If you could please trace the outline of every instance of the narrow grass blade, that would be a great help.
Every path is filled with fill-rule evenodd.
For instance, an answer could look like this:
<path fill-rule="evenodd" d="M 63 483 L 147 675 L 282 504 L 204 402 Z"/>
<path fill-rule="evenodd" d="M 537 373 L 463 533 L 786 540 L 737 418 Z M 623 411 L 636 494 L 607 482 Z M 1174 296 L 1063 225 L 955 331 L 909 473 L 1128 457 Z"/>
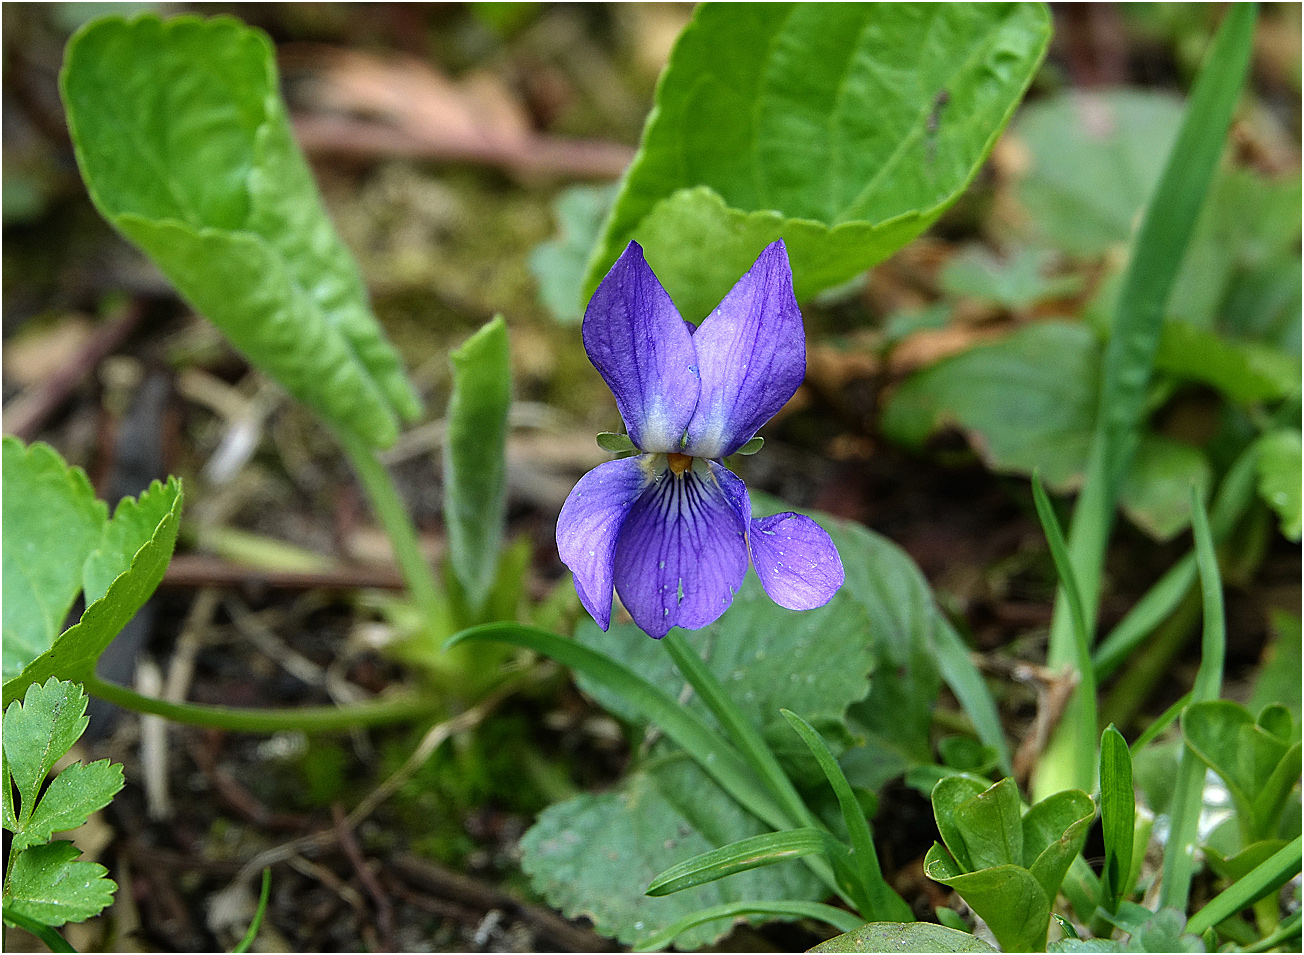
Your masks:
<path fill-rule="evenodd" d="M 826 832 L 811 828 L 767 833 L 741 840 L 695 856 L 664 871 L 653 880 L 646 891 L 648 896 L 663 896 L 711 882 L 741 872 L 816 853 L 827 852 L 832 837 Z"/>
<path fill-rule="evenodd" d="M 791 829 L 795 821 L 774 800 L 734 748 L 719 738 L 706 724 L 676 701 L 619 663 L 577 642 L 537 628 L 514 623 L 496 623 L 464 630 L 446 642 L 449 647 L 466 641 L 495 640 L 533 650 L 583 673 L 620 693 L 625 700 L 636 707 L 681 747 L 739 803 L 775 830 Z"/>
<path fill-rule="evenodd" d="M 662 641 L 684 678 L 695 690 L 714 715 L 740 752 L 796 825 L 815 828 L 818 824 L 761 734 L 743 715 L 699 656 L 676 631 L 671 631 Z"/>
<path fill-rule="evenodd" d="M 865 923 L 862 919 L 844 910 L 822 903 L 792 901 L 758 901 L 729 903 L 711 907 L 682 918 L 655 935 L 651 936 L 635 947 L 634 951 L 643 952 L 657 951 L 668 946 L 682 933 L 698 925 L 721 918 L 740 918 L 748 916 L 770 916 L 792 918 L 813 918 L 824 922 L 845 933 L 858 929 Z"/>
<path fill-rule="evenodd" d="M 1132 745 L 1131 752 L 1133 756 L 1139 753 L 1165 730 L 1177 720 L 1181 713 L 1191 701 L 1192 697 L 1190 691 L 1181 697 L 1160 716 L 1153 721 Z"/>
<path fill-rule="evenodd" d="M 1301 934 L 1301 918 L 1304 913 L 1298 910 L 1285 920 L 1277 931 L 1266 937 L 1244 948 L 1244 952 L 1264 952 L 1271 951 L 1279 947 L 1288 951 L 1294 949 L 1286 948 L 1286 944 L 1294 940 L 1294 948 L 1298 948 Z"/>
<path fill-rule="evenodd" d="M 1000 769 L 1004 775 L 1013 775 L 1011 755 L 996 705 L 962 638 L 948 622 L 940 618 L 934 633 L 935 660 L 940 674 L 972 722 L 981 742 L 996 751 Z"/>
<path fill-rule="evenodd" d="M 1086 477 L 1073 515 L 1068 548 L 1082 596 L 1088 624 L 1093 626 L 1099 602 L 1101 575 L 1121 481 L 1137 445 L 1166 305 L 1222 150 L 1248 66 L 1257 11 L 1252 4 L 1231 5 L 1193 87 L 1183 123 L 1156 190 L 1146 210 L 1122 286 L 1103 365 L 1100 407 Z M 1083 762 L 1074 750 L 1077 738 L 1057 732 L 1039 764 L 1033 788 L 1037 801 L 1066 788 L 1090 789 L 1090 780 L 1079 776 Z M 1062 588 L 1056 600 L 1047 661 L 1052 668 L 1072 662 L 1077 654 L 1073 617 L 1066 591 Z"/>
<path fill-rule="evenodd" d="M 1263 895 L 1280 887 L 1301 871 L 1301 837 L 1297 836 L 1294 840 L 1242 877 L 1213 899 L 1190 919 L 1187 926 L 1187 932 L 1198 935 L 1222 922 L 1247 907 Z"/>
<path fill-rule="evenodd" d="M 835 793 L 851 838 L 855 865 L 869 909 L 861 911 L 868 921 L 910 921 L 914 918 L 910 908 L 883 878 L 872 836 L 863 811 L 847 779 L 822 737 L 808 722 L 789 710 L 781 709 L 781 714 L 801 737 L 819 764 Z"/>
<path fill-rule="evenodd" d="M 1192 550 L 1168 570 L 1100 643 L 1093 656 L 1096 679 L 1102 681 L 1112 674 L 1128 657 L 1177 607 L 1197 579 L 1196 555 Z M 1258 444 L 1253 442 L 1235 461 L 1221 482 L 1210 512 L 1210 525 L 1215 541 L 1221 541 L 1232 531 L 1255 497 L 1258 469 Z"/>
<path fill-rule="evenodd" d="M 1092 635 L 1087 620 L 1080 588 L 1057 517 L 1042 484 L 1039 472 L 1033 471 L 1032 486 L 1037 513 L 1050 549 L 1062 589 L 1071 610 L 1076 652 L 1076 664 L 1080 679 L 1069 714 L 1071 725 L 1068 729 L 1078 735 L 1073 750 L 1078 764 L 1075 768 L 1076 779 L 1088 781 L 1087 790 L 1094 773 L 1094 754 L 1098 720 L 1096 690 L 1091 654 Z"/>
<path fill-rule="evenodd" d="M 1194 863 L 1193 852 L 1197 834 L 1196 828 L 1202 803 L 1206 765 L 1187 747 L 1183 747 L 1172 801 L 1170 834 L 1165 850 L 1160 896 L 1160 905 L 1186 911 Z M 1225 629 L 1221 581 L 1215 552 L 1206 514 L 1196 492 L 1192 489 L 1192 521 L 1201 580 L 1204 616 L 1201 660 L 1190 696 L 1191 703 L 1217 699 L 1220 691 L 1225 653 Z"/>
<path fill-rule="evenodd" d="M 6 911 L 3 917 L 5 921 L 32 934 L 46 944 L 52 952 L 63 953 L 75 953 L 76 949 L 69 943 L 53 928 L 19 913 Z"/>
<path fill-rule="evenodd" d="M 248 952 L 256 939 L 264 918 L 270 897 L 271 875 L 271 868 L 264 868 L 262 875 L 262 882 L 258 904 L 250 926 L 242 940 L 232 951 L 236 955 Z"/>
<path fill-rule="evenodd" d="M 1111 724 L 1102 734 L 1100 746 L 1100 798 L 1105 859 L 1101 883 L 1101 906 L 1112 914 L 1132 887 L 1126 883 L 1132 868 L 1135 824 L 1135 798 L 1130 751 L 1121 733 Z"/>

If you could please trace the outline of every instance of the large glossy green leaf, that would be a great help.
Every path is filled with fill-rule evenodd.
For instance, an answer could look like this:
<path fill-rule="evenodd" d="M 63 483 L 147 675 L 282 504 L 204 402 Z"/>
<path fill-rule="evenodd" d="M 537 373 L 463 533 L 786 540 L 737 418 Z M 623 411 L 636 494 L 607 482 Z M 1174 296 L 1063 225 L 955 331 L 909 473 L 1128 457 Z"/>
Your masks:
<path fill-rule="evenodd" d="M 962 428 L 986 463 L 997 472 L 1029 475 L 1037 468 L 1049 488 L 1062 492 L 1077 488 L 1082 481 L 1092 443 L 1099 400 L 1101 348 L 1091 331 L 1082 325 L 1052 320 L 1030 324 L 1000 340 L 976 347 L 925 369 L 904 381 L 889 401 L 883 420 L 884 433 L 906 444 L 919 447 L 933 432 L 948 425 Z M 1208 462 L 1197 448 L 1151 433 L 1141 443 L 1121 492 L 1121 505 L 1135 523 L 1157 539 L 1171 539 L 1189 522 L 1189 488 L 1194 483 L 1205 496 L 1212 481 Z"/>
<path fill-rule="evenodd" d="M 856 930 L 828 940 L 808 950 L 813 953 L 992 953 L 997 950 L 973 935 L 940 925 L 924 922 L 899 923 L 895 922 L 871 922 Z"/>
<path fill-rule="evenodd" d="M 242 353 L 327 420 L 378 446 L 393 443 L 400 419 L 410 420 L 420 412 L 420 402 L 402 370 L 398 357 L 372 316 L 357 268 L 326 216 L 309 169 L 294 140 L 279 89 L 272 46 L 265 34 L 229 18 L 181 17 L 165 21 L 149 14 L 130 20 L 114 17 L 92 22 L 70 40 L 60 84 L 79 166 L 95 205 L 112 224 L 147 253 L 198 311 L 218 325 Z"/>
<path fill-rule="evenodd" d="M 111 521 L 103 504 L 95 500 L 81 471 L 69 468 L 52 449 L 40 444 L 27 448 L 13 438 L 4 439 L 5 514 L 4 559 L 5 623 L 3 700 L 6 706 L 23 695 L 28 686 L 53 676 L 74 680 L 93 670 L 97 658 L 159 585 L 174 548 L 182 504 L 182 490 L 176 479 L 154 484 L 137 499 L 123 499 Z M 70 579 L 74 585 L 73 596 L 84 587 L 88 605 L 79 622 L 60 635 Z M 49 523 L 46 514 L 63 515 L 67 525 Z M 72 569 L 61 565 L 66 541 L 72 543 L 67 553 Z M 31 625 L 34 615 L 42 620 L 39 627 Z M 10 640 L 11 627 L 21 638 Z"/>
<path fill-rule="evenodd" d="M 698 910 L 728 902 L 770 899 L 819 900 L 828 892 L 799 862 L 791 861 L 747 871 L 666 896 L 647 896 L 645 891 L 657 876 L 686 859 L 764 833 L 766 828 L 715 785 L 693 762 L 680 753 L 656 761 L 627 778 L 617 792 L 576 797 L 547 808 L 522 840 L 522 867 L 550 904 L 570 917 L 589 916 L 598 931 L 631 945 L 653 938 L 659 931 Z M 708 945 L 728 931 L 733 920 L 716 920 L 686 931 L 677 942 L 682 948 L 693 949 Z"/>
<path fill-rule="evenodd" d="M 628 242 L 634 238 L 687 319 L 701 320 L 769 242 L 782 237 L 788 245 L 799 300 L 839 283 L 890 255 L 929 225 L 966 188 L 1026 89 L 1049 41 L 1049 18 L 1041 4 L 775 4 L 757 5 L 705 4 L 679 38 L 658 87 L 655 108 L 588 270 L 585 290 L 590 293 Z"/>
<path fill-rule="evenodd" d="M 448 432 L 444 447 L 444 493 L 445 521 L 449 536 L 450 563 L 473 611 L 482 609 L 495 578 L 506 518 L 506 443 L 511 395 L 511 374 L 507 327 L 500 315 L 477 332 L 449 357 L 453 368 L 453 388 L 448 411 Z"/>

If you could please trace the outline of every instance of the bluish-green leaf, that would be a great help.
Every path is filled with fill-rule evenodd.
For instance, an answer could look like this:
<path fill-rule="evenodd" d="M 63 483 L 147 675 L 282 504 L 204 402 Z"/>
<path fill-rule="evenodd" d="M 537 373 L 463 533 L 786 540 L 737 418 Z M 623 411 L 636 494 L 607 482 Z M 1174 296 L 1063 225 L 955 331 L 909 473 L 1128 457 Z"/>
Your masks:
<path fill-rule="evenodd" d="M 693 762 L 680 752 L 654 762 L 644 770 L 630 774 L 616 792 L 576 797 L 547 808 L 522 840 L 522 867 L 547 902 L 570 917 L 588 916 L 600 932 L 629 945 L 644 944 L 681 919 L 713 906 L 768 898 L 819 901 L 828 891 L 796 860 L 751 870 L 666 896 L 654 897 L 644 894 L 649 884 L 669 867 L 697 855 L 763 833 L 765 828 L 714 784 Z M 687 950 L 709 945 L 731 928 L 732 916 L 685 929 L 678 943 Z"/>
<path fill-rule="evenodd" d="M 494 581 L 503 536 L 506 513 L 506 442 L 511 394 L 511 374 L 507 327 L 499 315 L 449 355 L 453 368 L 453 388 L 448 411 L 448 431 L 444 449 L 444 498 L 451 564 L 474 612 L 482 608 Z"/>
<path fill-rule="evenodd" d="M 180 17 L 165 21 L 151 14 L 130 20 L 114 17 L 91 22 L 70 41 L 60 82 L 77 159 L 93 201 L 104 216 L 153 259 L 195 308 L 220 327 L 240 351 L 328 421 L 377 446 L 389 445 L 396 437 L 400 420 L 412 420 L 420 411 L 419 399 L 402 371 L 399 358 L 372 316 L 356 265 L 327 218 L 307 165 L 293 137 L 279 87 L 272 46 L 265 34 L 229 18 Z"/>
<path fill-rule="evenodd" d="M 1054 258 L 1053 253 L 1021 246 L 1013 250 L 1007 259 L 998 258 L 983 245 L 968 245 L 949 260 L 941 275 L 940 283 L 943 290 L 951 296 L 966 297 L 1020 311 L 1046 299 L 1074 294 L 1083 285 L 1080 277 L 1071 275 L 1052 277 L 1047 275 Z"/>
<path fill-rule="evenodd" d="M 1060 493 L 1078 488 L 1083 479 L 1092 443 L 1099 400 L 1101 347 L 1089 329 L 1079 324 L 1051 320 L 1032 323 L 1002 339 L 976 347 L 916 373 L 900 385 L 887 404 L 882 427 L 888 436 L 910 446 L 922 446 L 929 435 L 945 426 L 963 429 L 987 465 L 997 472 L 1027 475 L 1038 469 L 1049 488 Z M 1189 488 L 1193 483 L 1206 495 L 1212 481 L 1208 462 L 1197 448 L 1152 433 L 1144 437 L 1121 490 L 1121 504 L 1132 521 L 1157 539 L 1170 539 L 1189 522 Z"/>
<path fill-rule="evenodd" d="M 628 242 L 634 238 L 687 319 L 701 320 L 767 244 L 781 236 L 788 245 L 799 300 L 842 282 L 890 255 L 929 225 L 967 187 L 1029 83 L 1047 45 L 1050 19 L 1041 4 L 962 5 L 787 4 L 702 6 L 680 37 L 658 86 L 655 107 L 585 278 L 589 294 Z"/>
<path fill-rule="evenodd" d="M 85 558 L 85 571 L 80 566 L 78 576 L 87 575 L 88 605 L 80 620 L 31 656 L 12 653 L 6 639 L 3 697 L 6 706 L 23 695 L 28 686 L 56 676 L 62 679 L 78 679 L 91 672 L 106 647 L 156 589 L 162 579 L 175 544 L 183 501 L 181 485 L 174 477 L 166 485 L 156 481 L 136 499 L 121 502 L 113 520 L 100 526 L 99 547 Z M 42 547 L 54 555 L 63 544 L 60 529 L 37 520 L 11 524 L 5 519 L 5 590 L 8 595 L 13 568 L 8 556 L 11 548 Z M 6 439 L 4 452 L 17 458 L 22 454 L 21 445 Z M 80 494 L 75 483 L 61 485 L 61 493 Z M 36 456 L 42 459 L 54 454 L 47 449 Z"/>
<path fill-rule="evenodd" d="M 1182 115 L 1181 101 L 1169 95 L 1135 89 L 1085 93 L 1075 90 L 1031 102 L 1010 126 L 1010 140 L 1023 148 L 1027 163 L 1016 185 L 1016 195 L 1028 214 L 1022 220 L 1031 237 L 1077 255 L 1092 256 L 1129 240 L 1141 210 L 1153 192 L 1163 168 L 1165 156 L 1176 136 Z"/>
<path fill-rule="evenodd" d="M 529 269 L 539 286 L 539 299 L 558 322 L 578 323 L 584 315 L 585 305 L 582 289 L 588 262 L 616 195 L 616 187 L 612 185 L 592 186 L 573 186 L 563 191 L 552 204 L 558 227 L 558 236 L 538 245 L 529 256 Z"/>
<path fill-rule="evenodd" d="M 1248 705 L 1251 712 L 1257 713 L 1270 704 L 1281 704 L 1289 710 L 1297 724 L 1301 722 L 1301 619 L 1299 615 L 1285 610 L 1275 609 L 1270 612 L 1270 630 L 1274 640 L 1265 650 L 1259 664 L 1257 678 Z"/>
<path fill-rule="evenodd" d="M 872 922 L 852 931 L 828 940 L 808 950 L 813 953 L 992 953 L 997 951 L 985 942 L 969 933 L 927 922 Z"/>
<path fill-rule="evenodd" d="M 1076 790 L 1068 790 L 1053 795 L 1032 807 L 1022 818 L 1024 864 L 1037 880 L 1048 898 L 1053 899 L 1057 896 L 1070 866 L 1079 856 L 1086 841 L 1088 830 L 1095 817 L 1095 805 L 1086 793 Z"/>
<path fill-rule="evenodd" d="M 4 896 L 4 911 L 15 912 L 49 926 L 58 927 L 70 921 L 83 921 L 96 915 L 111 903 L 116 884 L 107 877 L 107 870 L 101 864 L 77 860 L 81 853 L 71 842 L 59 841 L 29 848 L 15 854 L 11 866 Z"/>
<path fill-rule="evenodd" d="M 672 866 L 653 879 L 645 893 L 650 896 L 665 896 L 741 872 L 816 853 L 826 853 L 833 844 L 832 837 L 823 830 L 805 828 L 760 834 L 698 855 Z"/>
<path fill-rule="evenodd" d="M 1287 538 L 1299 542 L 1301 534 L 1301 436 L 1298 430 L 1281 429 L 1270 433 L 1260 440 L 1259 469 L 1259 493 L 1278 515 L 1282 532 Z"/>

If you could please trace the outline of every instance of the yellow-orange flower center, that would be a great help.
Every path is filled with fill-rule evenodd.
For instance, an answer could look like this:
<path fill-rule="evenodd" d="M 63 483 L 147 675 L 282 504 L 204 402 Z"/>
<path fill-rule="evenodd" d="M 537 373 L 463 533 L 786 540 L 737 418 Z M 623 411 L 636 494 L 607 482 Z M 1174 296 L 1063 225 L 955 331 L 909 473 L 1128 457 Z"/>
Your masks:
<path fill-rule="evenodd" d="M 691 467 L 692 461 L 692 457 L 688 455 L 676 452 L 668 452 L 667 457 L 669 466 L 674 474 L 679 475 L 683 473 Z"/>

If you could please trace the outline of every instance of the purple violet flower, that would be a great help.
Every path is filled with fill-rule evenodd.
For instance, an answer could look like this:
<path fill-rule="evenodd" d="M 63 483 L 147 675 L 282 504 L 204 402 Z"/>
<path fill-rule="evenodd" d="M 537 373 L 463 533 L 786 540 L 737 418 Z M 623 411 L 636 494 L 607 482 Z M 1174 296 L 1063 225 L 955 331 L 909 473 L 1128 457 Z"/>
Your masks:
<path fill-rule="evenodd" d="M 778 605 L 798 611 L 825 605 L 845 580 L 842 562 L 828 534 L 811 519 L 791 512 L 753 520 L 746 485 L 719 461 L 742 447 L 794 394 L 806 373 L 804 332 L 784 243 L 774 241 L 698 328 L 684 320 L 646 262 L 640 246 L 632 241 L 598 287 L 586 310 L 581 331 L 588 356 L 612 391 L 632 442 L 641 454 L 604 463 L 582 477 L 563 505 L 556 530 L 560 558 L 573 572 L 580 601 L 604 631 L 609 627 L 614 589 L 638 626 L 658 640 L 676 626 L 694 630 L 712 624 L 728 608 L 745 575 L 750 558 L 767 593 Z"/>

